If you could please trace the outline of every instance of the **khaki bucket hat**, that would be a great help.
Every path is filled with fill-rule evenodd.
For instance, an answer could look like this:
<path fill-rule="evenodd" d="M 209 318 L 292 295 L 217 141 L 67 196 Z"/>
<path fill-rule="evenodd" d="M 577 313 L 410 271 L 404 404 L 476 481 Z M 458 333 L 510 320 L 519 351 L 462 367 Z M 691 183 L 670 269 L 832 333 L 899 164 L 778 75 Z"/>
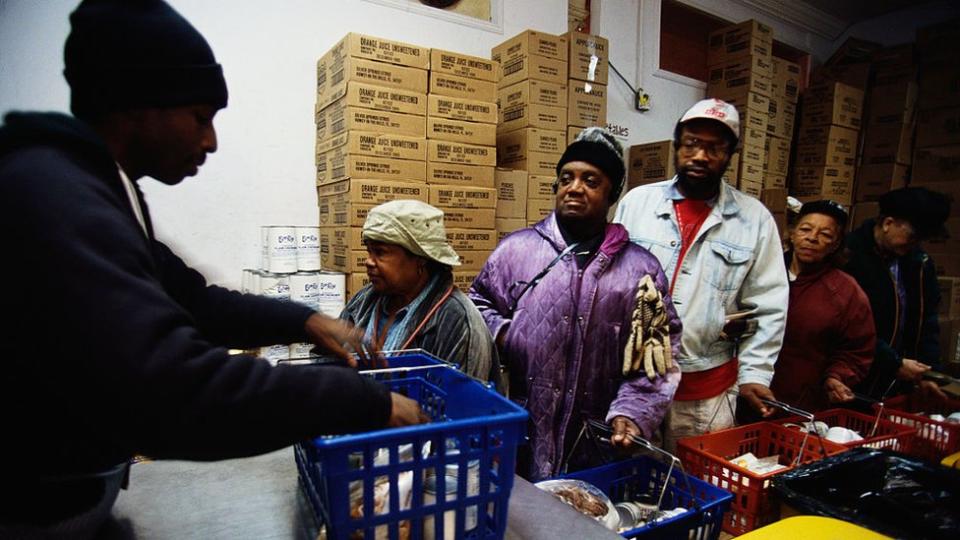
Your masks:
<path fill-rule="evenodd" d="M 458 255 L 447 241 L 443 219 L 444 215 L 443 211 L 424 202 L 413 200 L 395 200 L 375 207 L 370 210 L 363 227 L 362 234 L 364 239 L 398 245 L 415 254 L 449 266 L 457 266 L 461 264 Z"/>

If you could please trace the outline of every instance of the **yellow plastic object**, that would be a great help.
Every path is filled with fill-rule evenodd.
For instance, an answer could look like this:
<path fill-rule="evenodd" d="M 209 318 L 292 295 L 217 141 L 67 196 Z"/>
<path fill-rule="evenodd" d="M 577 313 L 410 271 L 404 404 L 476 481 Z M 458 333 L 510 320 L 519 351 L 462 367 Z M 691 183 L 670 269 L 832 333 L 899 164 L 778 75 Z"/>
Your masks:
<path fill-rule="evenodd" d="M 804 515 L 786 518 L 742 535 L 737 539 L 746 540 L 779 540 L 791 538 L 815 538 L 819 540 L 882 540 L 891 538 L 865 528 L 833 518 L 817 516 L 808 516 Z"/>
<path fill-rule="evenodd" d="M 960 469 L 960 452 L 958 452 L 947 456 L 941 461 L 941 465 L 950 468 L 956 469 Z"/>

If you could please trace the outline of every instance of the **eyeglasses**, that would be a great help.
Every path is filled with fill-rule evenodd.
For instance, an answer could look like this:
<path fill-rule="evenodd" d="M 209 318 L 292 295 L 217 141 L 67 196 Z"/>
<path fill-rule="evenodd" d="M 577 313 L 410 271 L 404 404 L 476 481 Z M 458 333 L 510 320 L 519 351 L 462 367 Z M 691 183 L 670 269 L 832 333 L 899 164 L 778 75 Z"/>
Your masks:
<path fill-rule="evenodd" d="M 730 150 L 729 146 L 725 143 L 720 144 L 707 142 L 693 137 L 682 138 L 680 145 L 680 150 L 687 155 L 695 155 L 699 150 L 703 150 L 708 157 L 712 159 L 721 159 L 726 158 Z"/>

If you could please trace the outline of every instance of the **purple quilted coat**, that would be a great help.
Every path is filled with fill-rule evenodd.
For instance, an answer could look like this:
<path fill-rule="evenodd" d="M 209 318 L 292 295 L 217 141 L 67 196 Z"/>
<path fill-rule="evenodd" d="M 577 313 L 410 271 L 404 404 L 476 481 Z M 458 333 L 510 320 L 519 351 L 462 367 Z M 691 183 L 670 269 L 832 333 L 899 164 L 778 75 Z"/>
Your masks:
<path fill-rule="evenodd" d="M 680 371 L 675 362 L 665 376 L 650 381 L 646 376 L 622 377 L 623 350 L 628 339 L 638 281 L 647 273 L 654 276 L 668 309 L 674 358 L 678 353 L 682 325 L 668 296 L 668 284 L 657 259 L 646 250 L 630 242 L 626 229 L 619 224 L 608 224 L 598 253 L 581 271 L 570 254 L 556 264 L 536 287 L 526 292 L 510 320 L 509 307 L 524 283 L 536 275 L 567 247 L 558 228 L 554 213 L 535 225 L 509 235 L 500 242 L 471 287 L 469 295 L 479 309 L 494 337 L 506 325 L 502 361 L 510 368 L 510 397 L 524 404 L 530 414 L 529 434 L 532 452 L 530 470 L 517 471 L 533 481 L 557 475 L 586 417 L 610 420 L 619 414 L 631 418 L 649 439 L 662 421 L 680 380 Z M 577 444 L 577 453 L 590 451 L 589 445 Z"/>

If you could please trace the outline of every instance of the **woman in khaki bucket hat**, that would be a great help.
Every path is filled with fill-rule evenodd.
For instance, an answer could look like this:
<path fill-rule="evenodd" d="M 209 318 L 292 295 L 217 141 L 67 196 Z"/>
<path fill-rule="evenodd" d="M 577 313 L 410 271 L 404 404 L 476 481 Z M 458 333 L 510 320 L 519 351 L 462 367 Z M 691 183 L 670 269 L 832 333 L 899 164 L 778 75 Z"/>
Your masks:
<path fill-rule="evenodd" d="M 477 308 L 453 283 L 452 268 L 460 265 L 459 257 L 447 241 L 442 211 L 424 202 L 413 200 L 396 200 L 371 208 L 363 227 L 363 239 L 367 249 L 366 270 L 370 282 L 351 298 L 340 317 L 364 330 L 364 341 L 386 351 L 413 348 L 421 348 L 444 360 L 458 364 L 465 373 L 483 380 L 494 380 L 499 371 L 499 360 L 490 334 Z"/>

